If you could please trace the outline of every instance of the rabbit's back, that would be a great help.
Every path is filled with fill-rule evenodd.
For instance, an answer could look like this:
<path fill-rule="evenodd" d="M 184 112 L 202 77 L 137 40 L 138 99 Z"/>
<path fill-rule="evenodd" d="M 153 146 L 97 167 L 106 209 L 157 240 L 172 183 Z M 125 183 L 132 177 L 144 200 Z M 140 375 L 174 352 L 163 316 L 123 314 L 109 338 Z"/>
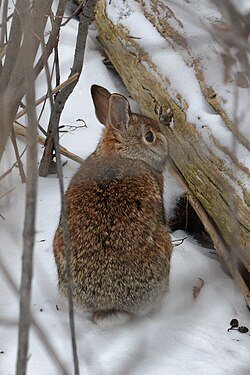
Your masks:
<path fill-rule="evenodd" d="M 168 279 L 172 246 L 170 237 L 166 227 L 162 196 L 163 182 L 161 173 L 148 166 L 144 162 L 116 157 L 101 159 L 92 155 L 83 164 L 72 180 L 66 194 L 66 198 L 71 248 L 74 299 L 84 309 L 90 311 L 112 309 L 137 313 L 148 308 L 164 295 L 168 288 Z M 66 289 L 66 277 L 64 245 L 61 224 L 59 224 L 54 241 L 54 252 L 58 270 L 60 288 L 64 293 Z"/>

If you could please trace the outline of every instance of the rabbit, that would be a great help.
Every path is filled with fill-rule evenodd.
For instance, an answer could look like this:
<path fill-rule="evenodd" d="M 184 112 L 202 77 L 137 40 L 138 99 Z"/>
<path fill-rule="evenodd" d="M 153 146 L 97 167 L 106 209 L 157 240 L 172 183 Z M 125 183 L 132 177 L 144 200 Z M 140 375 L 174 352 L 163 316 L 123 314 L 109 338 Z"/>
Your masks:
<path fill-rule="evenodd" d="M 142 316 L 151 311 L 163 298 L 168 291 L 172 243 L 166 221 L 163 202 L 163 171 L 168 155 L 167 139 L 162 132 L 158 122 L 141 115 L 132 113 L 127 98 L 117 93 L 112 94 L 106 89 L 97 85 L 92 85 L 91 92 L 97 119 L 105 126 L 102 136 L 94 152 L 82 164 L 72 179 L 65 194 L 71 250 L 71 266 L 73 282 L 73 298 L 76 305 L 91 315 L 91 319 L 101 327 L 110 327 L 126 323 L 134 316 Z M 60 220 L 54 239 L 54 256 L 57 267 L 59 291 L 67 296 L 66 264 L 62 225 Z"/>

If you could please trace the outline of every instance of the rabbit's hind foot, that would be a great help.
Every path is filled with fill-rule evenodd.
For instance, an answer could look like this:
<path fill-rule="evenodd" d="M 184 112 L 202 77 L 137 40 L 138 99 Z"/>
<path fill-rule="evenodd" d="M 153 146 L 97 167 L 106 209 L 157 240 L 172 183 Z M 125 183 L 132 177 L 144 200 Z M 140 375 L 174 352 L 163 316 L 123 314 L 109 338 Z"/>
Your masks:
<path fill-rule="evenodd" d="M 92 314 L 92 321 L 102 328 L 107 329 L 127 323 L 131 318 L 131 314 L 127 312 L 112 310 L 105 310 L 103 311 L 97 311 Z"/>

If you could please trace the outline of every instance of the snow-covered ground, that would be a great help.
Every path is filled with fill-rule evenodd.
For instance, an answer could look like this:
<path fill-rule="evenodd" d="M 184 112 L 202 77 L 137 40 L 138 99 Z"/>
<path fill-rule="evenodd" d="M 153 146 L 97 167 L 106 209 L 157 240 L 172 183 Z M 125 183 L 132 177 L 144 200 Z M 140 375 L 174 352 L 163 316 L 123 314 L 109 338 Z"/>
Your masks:
<path fill-rule="evenodd" d="M 237 286 L 222 270 L 218 261 L 207 256 L 209 252 L 197 244 L 192 238 L 188 237 L 181 246 L 175 247 L 172 261 L 170 279 L 170 292 L 164 300 L 162 305 L 146 317 L 134 320 L 127 324 L 107 331 L 101 330 L 80 313 L 76 312 L 76 331 L 81 375 L 120 375 L 124 374 L 147 375 L 152 374 L 189 375 L 248 375 L 250 371 L 250 333 L 242 334 L 237 331 L 227 332 L 232 318 L 237 318 L 241 324 L 250 327 L 249 311 Z M 62 366 L 67 374 L 73 374 L 71 347 L 68 319 L 67 303 L 58 295 L 56 269 L 52 252 L 52 241 L 60 210 L 60 202 L 58 182 L 54 175 L 47 178 L 39 178 L 38 198 L 32 302 L 32 315 L 58 357 L 58 361 L 50 357 L 48 345 L 45 345 L 33 325 L 31 330 L 28 367 L 28 375 L 52 375 L 63 374 Z M 102 128 L 95 117 L 89 89 L 93 83 L 105 86 L 112 92 L 126 93 L 120 81 L 111 74 L 102 63 L 102 56 L 96 42 L 96 31 L 92 28 L 86 49 L 84 71 L 76 88 L 68 101 L 62 116 L 61 125 L 83 125 L 77 119 L 84 119 L 87 126 L 65 134 L 61 137 L 62 145 L 84 158 L 95 149 Z M 0 212 L 4 219 L 0 216 L 0 261 L 18 288 L 20 281 L 22 246 L 22 233 L 24 213 L 25 187 L 19 180 L 18 172 L 16 168 L 0 189 L 0 196 L 12 188 L 16 189 L 0 200 Z M 0 271 L 0 375 L 11 375 L 15 374 L 15 365 L 17 346 L 18 296 L 1 269 Z M 72 60 L 75 37 L 78 24 L 76 20 L 72 20 L 62 32 L 60 47 L 61 77 L 62 81 L 67 78 Z M 176 187 L 166 174 L 166 191 L 168 206 L 173 204 Z M 65 182 L 66 186 L 79 165 L 69 160 L 64 168 Z M 1 166 L 1 173 L 13 162 L 12 146 L 8 145 L 4 161 Z M 45 78 L 40 76 L 37 88 L 37 98 L 45 93 Z M 204 285 L 196 299 L 193 298 L 193 287 L 201 285 L 199 278 L 204 279 Z M 41 125 L 46 126 L 49 112 L 47 107 L 41 120 Z M 187 234 L 179 231 L 172 234 L 173 239 L 182 238 Z M 136 104 L 132 102 L 132 108 L 137 109 Z M 39 146 L 39 158 L 43 151 Z M 22 150 L 24 145 L 19 141 L 19 145 Z"/>

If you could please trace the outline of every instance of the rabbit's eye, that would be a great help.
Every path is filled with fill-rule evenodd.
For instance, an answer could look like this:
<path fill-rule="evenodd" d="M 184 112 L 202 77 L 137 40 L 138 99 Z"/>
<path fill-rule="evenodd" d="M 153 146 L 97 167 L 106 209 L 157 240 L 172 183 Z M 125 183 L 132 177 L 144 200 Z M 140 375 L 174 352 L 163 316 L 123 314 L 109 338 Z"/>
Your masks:
<path fill-rule="evenodd" d="M 154 133 L 152 131 L 148 131 L 145 135 L 145 139 L 148 143 L 152 143 L 153 142 L 155 137 L 154 138 Z"/>

